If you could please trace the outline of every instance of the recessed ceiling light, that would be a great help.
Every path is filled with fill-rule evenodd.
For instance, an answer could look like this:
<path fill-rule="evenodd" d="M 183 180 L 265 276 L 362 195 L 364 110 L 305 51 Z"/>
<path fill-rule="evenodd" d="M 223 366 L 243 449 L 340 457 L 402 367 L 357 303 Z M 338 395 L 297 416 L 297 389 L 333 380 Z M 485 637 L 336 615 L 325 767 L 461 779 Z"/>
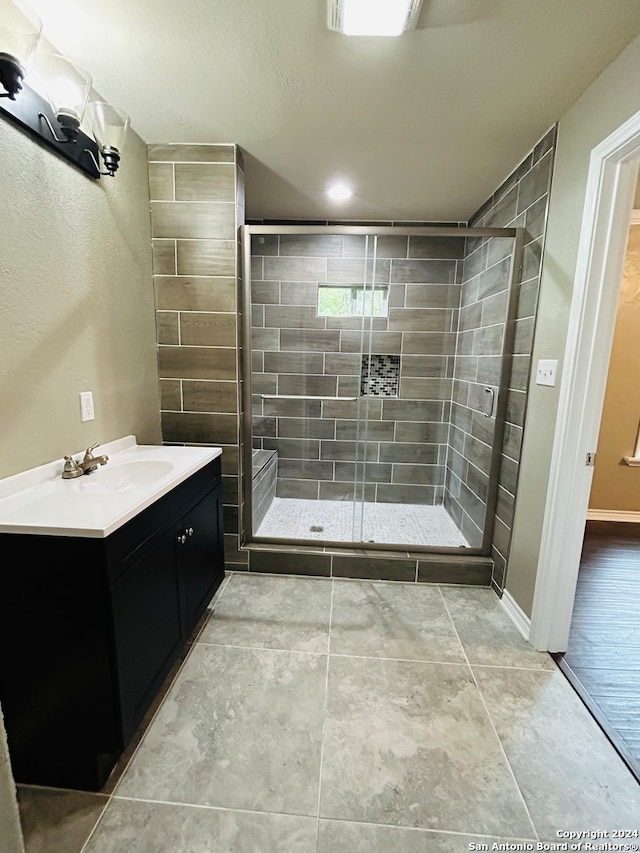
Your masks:
<path fill-rule="evenodd" d="M 407 30 L 416 26 L 422 0 L 328 0 L 328 28 L 349 35 L 380 36 L 398 36 Z"/>
<path fill-rule="evenodd" d="M 346 200 L 352 197 L 353 191 L 345 184 L 341 183 L 337 183 L 330 186 L 327 190 L 327 195 L 333 200 L 337 200 L 339 201 Z"/>

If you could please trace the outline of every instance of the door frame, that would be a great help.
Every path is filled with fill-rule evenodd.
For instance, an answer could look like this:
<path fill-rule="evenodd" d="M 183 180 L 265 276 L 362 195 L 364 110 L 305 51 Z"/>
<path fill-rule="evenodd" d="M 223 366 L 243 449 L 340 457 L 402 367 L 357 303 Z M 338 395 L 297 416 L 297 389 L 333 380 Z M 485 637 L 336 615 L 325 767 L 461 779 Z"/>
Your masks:
<path fill-rule="evenodd" d="M 553 652 L 566 652 L 572 615 L 593 471 L 586 463 L 586 454 L 596 450 L 604 400 L 623 266 L 640 159 L 640 115 L 639 111 L 594 148 L 591 153 L 574 283 L 549 481 L 538 562 L 529 640 L 537 649 Z"/>

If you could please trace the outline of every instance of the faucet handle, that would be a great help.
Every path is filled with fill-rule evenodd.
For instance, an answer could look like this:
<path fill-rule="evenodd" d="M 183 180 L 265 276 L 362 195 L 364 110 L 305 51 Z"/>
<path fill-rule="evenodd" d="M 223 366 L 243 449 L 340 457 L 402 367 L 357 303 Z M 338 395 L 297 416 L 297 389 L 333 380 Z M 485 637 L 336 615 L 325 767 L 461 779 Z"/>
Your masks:
<path fill-rule="evenodd" d="M 65 462 L 62 474 L 62 479 L 68 479 L 75 478 L 82 475 L 83 471 L 75 460 L 69 456 L 64 456 Z"/>
<path fill-rule="evenodd" d="M 99 443 L 97 443 L 86 449 L 84 457 L 84 461 L 87 461 L 93 458 L 93 454 L 92 451 L 99 446 Z"/>

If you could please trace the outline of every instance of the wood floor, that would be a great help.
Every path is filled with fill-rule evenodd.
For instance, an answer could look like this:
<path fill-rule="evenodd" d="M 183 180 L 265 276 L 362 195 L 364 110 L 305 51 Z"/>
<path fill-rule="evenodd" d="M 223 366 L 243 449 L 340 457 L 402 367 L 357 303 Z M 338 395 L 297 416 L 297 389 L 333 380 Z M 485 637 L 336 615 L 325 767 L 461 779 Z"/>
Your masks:
<path fill-rule="evenodd" d="M 640 782 L 640 524 L 589 521 L 586 529 L 569 642 L 567 651 L 557 662 Z"/>

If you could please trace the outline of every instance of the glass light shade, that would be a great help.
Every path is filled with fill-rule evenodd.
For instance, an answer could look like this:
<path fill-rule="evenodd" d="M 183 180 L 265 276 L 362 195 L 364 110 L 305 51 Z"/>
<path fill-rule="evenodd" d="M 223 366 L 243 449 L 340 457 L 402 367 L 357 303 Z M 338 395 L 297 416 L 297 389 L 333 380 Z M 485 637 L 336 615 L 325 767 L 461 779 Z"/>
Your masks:
<path fill-rule="evenodd" d="M 0 54 L 6 54 L 14 59 L 22 66 L 28 63 L 35 52 L 42 30 L 42 23 L 39 17 L 24 3 L 19 0 L 0 0 Z"/>
<path fill-rule="evenodd" d="M 54 54 L 38 54 L 34 60 L 32 74 L 33 86 L 41 95 L 47 99 L 56 117 L 70 118 L 80 123 L 83 117 L 92 85 L 92 78 L 87 72 L 64 57 Z"/>
<path fill-rule="evenodd" d="M 125 112 L 104 102 L 91 102 L 87 109 L 87 119 L 93 135 L 100 149 L 116 149 L 121 155 L 126 142 L 127 133 L 131 119 Z"/>

